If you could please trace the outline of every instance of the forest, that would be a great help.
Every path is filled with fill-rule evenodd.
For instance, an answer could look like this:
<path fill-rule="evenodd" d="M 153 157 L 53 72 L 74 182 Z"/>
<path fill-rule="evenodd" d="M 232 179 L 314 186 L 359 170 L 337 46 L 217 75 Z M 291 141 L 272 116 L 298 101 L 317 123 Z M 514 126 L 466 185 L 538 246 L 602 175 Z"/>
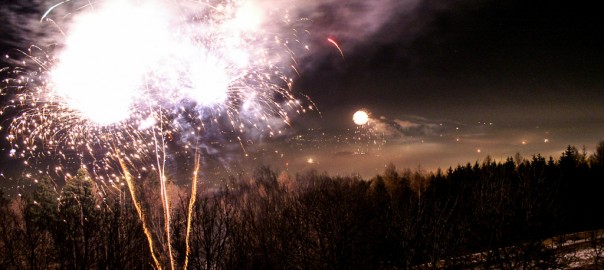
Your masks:
<path fill-rule="evenodd" d="M 220 190 L 200 192 L 192 209 L 189 246 L 186 237 L 189 193 L 182 192 L 172 201 L 170 211 L 172 219 L 169 229 L 165 227 L 158 200 L 157 180 L 152 178 L 137 181 L 137 189 L 152 241 L 148 240 L 130 195 L 125 189 L 102 197 L 85 169 L 81 170 L 61 188 L 50 179 L 41 179 L 33 191 L 11 200 L 0 193 L 0 269 L 156 269 L 155 259 L 163 265 L 181 269 L 185 266 L 189 269 L 491 269 L 556 269 L 573 267 L 564 244 L 571 233 L 586 232 L 588 238 L 582 247 L 594 251 L 588 268 L 602 268 L 601 256 L 604 252 L 604 243 L 597 232 L 604 226 L 604 143 L 600 142 L 594 154 L 589 156 L 571 145 L 557 158 L 535 155 L 527 159 L 517 155 L 504 161 L 485 160 L 434 172 L 406 169 L 400 170 L 390 163 L 380 175 L 368 179 L 352 176 L 331 176 L 325 173 L 311 171 L 290 175 L 261 166 L 247 176 L 234 177 Z M 170 231 L 170 243 L 160 236 Z M 153 258 L 149 249 L 154 249 L 159 258 Z M 172 264 L 167 251 L 169 244 L 172 252 Z"/>

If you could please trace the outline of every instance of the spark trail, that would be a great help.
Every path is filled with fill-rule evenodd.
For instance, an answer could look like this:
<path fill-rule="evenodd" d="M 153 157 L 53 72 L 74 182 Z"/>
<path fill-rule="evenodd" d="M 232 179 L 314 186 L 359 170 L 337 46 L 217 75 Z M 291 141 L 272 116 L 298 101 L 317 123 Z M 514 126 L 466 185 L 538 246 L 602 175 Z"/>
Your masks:
<path fill-rule="evenodd" d="M 194 170 L 192 178 L 191 186 L 191 196 L 189 201 L 187 219 L 186 231 L 185 242 L 186 247 L 185 258 L 183 269 L 187 269 L 189 261 L 190 247 L 190 238 L 189 240 L 190 235 L 192 219 L 192 214 L 195 202 L 196 201 L 197 187 L 198 174 L 200 166 L 200 157 L 198 153 L 195 153 L 195 159 Z"/>
<path fill-rule="evenodd" d="M 337 45 L 336 41 L 331 38 L 328 38 L 327 41 L 334 45 L 339 52 L 342 58 L 345 59 L 344 54 L 342 50 L 338 44 Z"/>
<path fill-rule="evenodd" d="M 155 264 L 158 269 L 162 269 L 154 248 L 153 239 L 150 231 L 146 222 L 146 218 L 142 210 L 140 203 L 137 198 L 133 181 L 127 166 L 121 159 L 119 156 L 119 152 L 116 151 L 116 155 L 123 170 L 130 194 L 134 205 L 142 224 L 143 231 L 147 239 L 151 255 Z"/>

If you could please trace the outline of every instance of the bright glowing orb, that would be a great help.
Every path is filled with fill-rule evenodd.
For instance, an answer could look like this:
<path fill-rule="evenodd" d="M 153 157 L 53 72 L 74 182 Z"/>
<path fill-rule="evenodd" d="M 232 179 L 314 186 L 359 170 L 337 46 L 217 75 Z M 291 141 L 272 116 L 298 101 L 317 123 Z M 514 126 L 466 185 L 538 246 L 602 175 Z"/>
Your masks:
<path fill-rule="evenodd" d="M 151 101 L 165 107 L 178 108 L 183 100 L 191 101 L 202 107 L 219 106 L 227 101 L 229 90 L 237 87 L 247 75 L 258 71 L 266 64 L 260 60 L 252 61 L 258 54 L 256 48 L 242 40 L 254 32 L 242 26 L 251 26 L 250 20 L 260 20 L 259 14 L 249 5 L 234 18 L 223 12 L 206 22 L 183 20 L 181 13 L 159 1 L 132 1 L 110 0 L 95 6 L 94 10 L 83 12 L 75 16 L 73 25 L 67 33 L 64 45 L 55 65 L 50 72 L 52 94 L 51 99 L 56 100 L 80 117 L 100 126 L 105 126 L 128 121 L 137 110 L 136 105 Z"/>
<path fill-rule="evenodd" d="M 362 110 L 358 110 L 360 111 L 355 112 L 353 116 L 353 122 L 357 125 L 365 125 L 369 120 L 369 118 L 368 113 Z"/>
<path fill-rule="evenodd" d="M 150 5 L 143 6 L 121 1 L 108 1 L 93 12 L 84 12 L 75 17 L 75 22 L 66 38 L 65 45 L 51 74 L 53 93 L 80 116 L 100 125 L 107 125 L 119 122 L 130 117 L 133 103 L 145 83 L 145 76 L 150 66 L 155 65 L 162 55 L 170 48 L 168 42 L 170 35 L 161 7 Z"/>

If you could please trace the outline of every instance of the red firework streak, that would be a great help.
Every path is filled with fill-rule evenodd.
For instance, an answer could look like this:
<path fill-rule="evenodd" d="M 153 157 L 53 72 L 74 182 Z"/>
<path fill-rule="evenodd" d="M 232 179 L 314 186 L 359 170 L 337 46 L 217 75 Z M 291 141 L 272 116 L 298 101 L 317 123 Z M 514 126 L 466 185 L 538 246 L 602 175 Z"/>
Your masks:
<path fill-rule="evenodd" d="M 343 52 L 340 47 L 332 38 L 328 38 L 327 41 L 333 44 L 337 49 L 341 55 L 344 60 L 345 58 Z"/>

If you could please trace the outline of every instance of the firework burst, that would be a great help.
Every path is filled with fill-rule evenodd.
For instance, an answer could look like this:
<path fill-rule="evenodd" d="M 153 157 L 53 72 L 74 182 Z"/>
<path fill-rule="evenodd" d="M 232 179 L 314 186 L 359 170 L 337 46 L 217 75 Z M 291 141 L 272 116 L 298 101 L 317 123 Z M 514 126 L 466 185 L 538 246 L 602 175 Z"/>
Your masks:
<path fill-rule="evenodd" d="M 291 115 L 313 109 L 297 99 L 306 97 L 292 93 L 292 74 L 296 73 L 297 57 L 308 49 L 299 33 L 308 33 L 297 28 L 304 26 L 297 20 L 291 20 L 287 11 L 260 10 L 250 1 L 213 1 L 208 2 L 178 1 L 115 1 L 108 0 L 81 4 L 66 2 L 55 5 L 41 19 L 60 29 L 61 37 L 52 52 L 35 46 L 4 57 L 14 68 L 5 70 L 2 93 L 9 97 L 2 113 L 13 116 L 9 126 L 12 150 L 10 154 L 24 159 L 29 166 L 35 163 L 48 164 L 48 158 L 59 164 L 51 168 L 57 173 L 68 173 L 65 164 L 85 162 L 100 180 L 107 181 L 111 179 L 110 164 L 115 165 L 113 147 L 118 146 L 125 162 L 143 170 L 155 168 L 148 161 L 156 159 L 156 145 L 152 139 L 159 135 L 178 147 L 191 148 L 210 126 L 246 144 L 242 138 L 250 129 L 270 136 L 279 132 L 279 123 L 289 124 Z M 72 15 L 52 17 L 61 8 L 76 10 Z"/>

